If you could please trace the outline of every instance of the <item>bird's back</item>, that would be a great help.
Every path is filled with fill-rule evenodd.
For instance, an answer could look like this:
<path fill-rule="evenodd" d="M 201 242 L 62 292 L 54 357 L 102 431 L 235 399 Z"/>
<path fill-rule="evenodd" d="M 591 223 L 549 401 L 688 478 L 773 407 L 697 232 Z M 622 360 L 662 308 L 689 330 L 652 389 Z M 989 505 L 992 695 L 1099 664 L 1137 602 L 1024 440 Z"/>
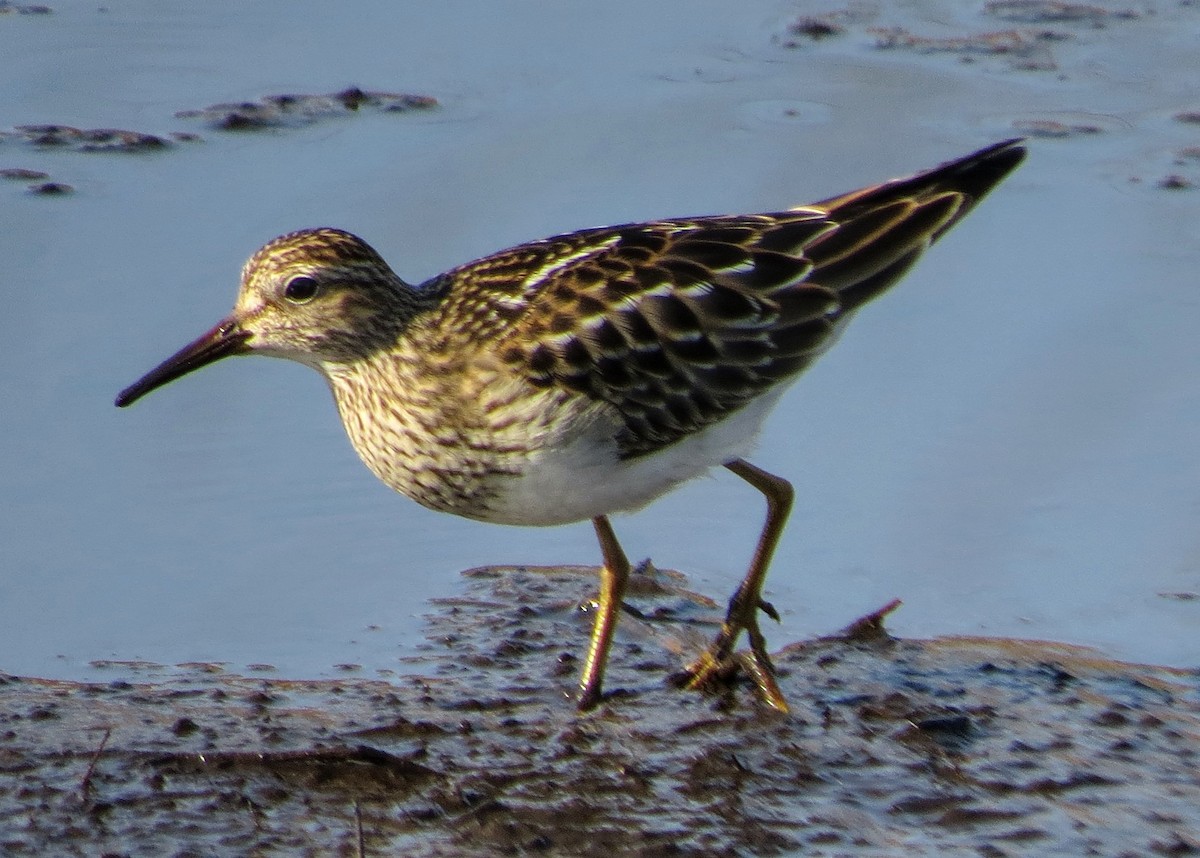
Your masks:
<path fill-rule="evenodd" d="M 790 210 L 765 214 L 674 219 L 584 230 L 518 246 L 448 272 L 429 286 L 447 291 L 441 315 L 444 340 L 496 352 L 509 367 L 536 387 L 565 390 L 614 407 L 624 422 L 617 439 L 623 458 L 649 454 L 728 416 L 779 383 L 796 375 L 833 343 L 850 314 L 901 278 L 919 256 L 1022 160 L 1024 148 L 1009 140 L 929 171 Z"/>

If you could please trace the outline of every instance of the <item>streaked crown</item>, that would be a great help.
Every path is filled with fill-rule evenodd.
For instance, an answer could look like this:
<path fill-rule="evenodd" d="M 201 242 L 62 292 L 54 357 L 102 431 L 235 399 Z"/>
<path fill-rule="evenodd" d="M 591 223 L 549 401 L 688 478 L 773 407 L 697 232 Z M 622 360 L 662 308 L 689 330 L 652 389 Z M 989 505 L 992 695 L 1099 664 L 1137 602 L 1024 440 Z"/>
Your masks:
<path fill-rule="evenodd" d="M 422 305 L 420 293 L 398 277 L 374 249 L 352 234 L 338 229 L 324 228 L 292 232 L 272 240 L 257 251 L 244 266 L 234 315 L 249 336 L 247 347 L 255 352 L 293 359 L 314 366 L 352 361 L 392 346 Z"/>

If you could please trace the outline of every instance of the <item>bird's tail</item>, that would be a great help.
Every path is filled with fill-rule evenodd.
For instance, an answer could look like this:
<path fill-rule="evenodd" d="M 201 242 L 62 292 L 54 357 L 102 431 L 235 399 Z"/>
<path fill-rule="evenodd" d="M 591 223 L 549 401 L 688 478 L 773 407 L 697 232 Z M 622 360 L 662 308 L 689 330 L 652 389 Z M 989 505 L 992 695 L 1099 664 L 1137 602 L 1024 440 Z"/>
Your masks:
<path fill-rule="evenodd" d="M 806 250 L 818 265 L 813 280 L 835 288 L 849 313 L 888 288 L 913 264 L 920 254 L 971 210 L 976 203 L 1022 162 L 1026 152 L 1020 138 L 999 143 L 927 171 L 838 196 L 797 209 L 819 211 L 840 226 L 823 241 L 816 241 Z"/>

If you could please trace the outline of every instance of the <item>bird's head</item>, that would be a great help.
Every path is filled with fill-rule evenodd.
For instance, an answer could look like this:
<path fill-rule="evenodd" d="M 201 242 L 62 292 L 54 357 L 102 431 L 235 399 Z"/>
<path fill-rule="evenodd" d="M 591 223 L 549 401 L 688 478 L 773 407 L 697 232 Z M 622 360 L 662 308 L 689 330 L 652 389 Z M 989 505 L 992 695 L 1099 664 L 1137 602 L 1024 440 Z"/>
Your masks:
<path fill-rule="evenodd" d="M 120 393 L 115 403 L 123 408 L 153 390 L 191 372 L 230 355 L 255 353 L 295 360 L 325 371 L 330 365 L 350 363 L 394 344 L 420 305 L 415 294 L 368 244 L 346 231 L 324 228 L 293 232 L 268 242 L 249 259 L 243 270 L 240 291 L 231 314 Z"/>

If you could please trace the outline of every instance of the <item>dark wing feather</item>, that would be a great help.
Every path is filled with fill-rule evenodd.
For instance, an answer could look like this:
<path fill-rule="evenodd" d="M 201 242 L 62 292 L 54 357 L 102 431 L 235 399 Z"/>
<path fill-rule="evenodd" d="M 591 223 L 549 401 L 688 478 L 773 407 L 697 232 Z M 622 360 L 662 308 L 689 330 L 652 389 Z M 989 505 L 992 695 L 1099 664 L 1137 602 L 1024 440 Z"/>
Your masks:
<path fill-rule="evenodd" d="M 561 387 L 611 404 L 624 422 L 617 439 L 627 458 L 649 453 L 724 418 L 781 381 L 798 373 L 827 348 L 851 313 L 895 282 L 923 251 L 1022 159 L 1023 150 L 1012 140 L 926 173 L 789 211 L 761 215 L 694 218 L 587 230 L 518 247 L 448 273 L 476 285 L 467 291 L 488 306 L 474 315 L 501 339 L 500 354 L 538 387 Z"/>

